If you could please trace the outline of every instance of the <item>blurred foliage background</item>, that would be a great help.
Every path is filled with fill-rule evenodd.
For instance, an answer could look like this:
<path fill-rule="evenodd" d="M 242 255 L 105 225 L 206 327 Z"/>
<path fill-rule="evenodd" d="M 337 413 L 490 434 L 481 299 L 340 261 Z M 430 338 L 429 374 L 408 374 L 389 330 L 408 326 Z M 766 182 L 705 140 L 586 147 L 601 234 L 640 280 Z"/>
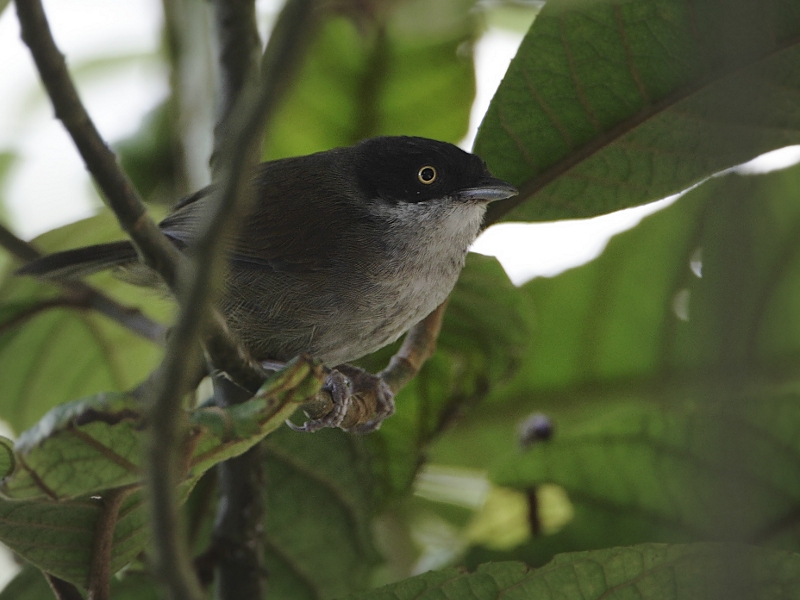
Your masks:
<path fill-rule="evenodd" d="M 613 239 L 600 258 L 567 272 L 514 287 L 496 260 L 472 253 L 450 302 L 436 354 L 397 399 L 397 413 L 377 433 L 362 438 L 331 430 L 307 436 L 279 428 L 264 440 L 266 493 L 265 552 L 272 598 L 408 597 L 425 589 L 454 598 L 530 597 L 544 585 L 568 598 L 596 598 L 634 592 L 647 599 L 673 588 L 675 598 L 800 598 L 800 393 L 797 367 L 800 349 L 800 166 L 753 176 L 734 167 L 764 152 L 800 142 L 800 9 L 790 0 L 662 0 L 529 2 L 453 0 L 332 0 L 301 71 L 264 142 L 263 159 L 310 153 L 377 135 L 420 135 L 457 143 L 466 135 L 475 89 L 472 48 L 488 22 L 503 28 L 532 24 L 481 126 L 474 148 L 494 171 L 523 191 L 516 206 L 493 206 L 490 220 L 540 221 L 595 216 L 688 190 L 673 204 Z M 48 443 L 46 413 L 68 401 L 133 387 L 156 365 L 162 350 L 94 312 L 47 304 L 59 293 L 49 285 L 14 277 L 15 260 L 3 255 L 0 290 L 0 415 L 17 434 L 33 426 Z M 213 119 L 213 52 L 205 3 L 165 0 L 164 44 L 158 59 L 170 70 L 170 94 L 117 149 L 122 164 L 157 212 L 205 182 L 208 156 L 199 151 L 197 130 L 210 131 Z M 55 573 L 62 566 L 44 549 L 52 545 L 59 505 L 43 500 L 23 510 L 21 500 L 2 500 L 0 538 L 32 564 Z M 45 252 L 121 237 L 112 215 L 103 213 L 45 234 L 34 241 Z M 216 502 L 213 470 L 198 482 L 185 506 L 190 539 L 198 556 L 208 546 Z M 169 302 L 99 274 L 91 282 L 119 300 L 167 323 L 173 310 Z M 143 562 L 137 559 L 115 583 L 114 598 L 157 597 Z M 39 571 L 28 564 L 0 598 L 42 598 L 48 591 Z M 40 542 L 14 546 L 15 528 L 35 522 L 42 506 L 56 516 L 41 526 Z M 472 574 L 444 570 L 380 592 L 363 591 L 448 566 L 466 566 Z M 379 371 L 395 347 L 363 359 L 362 366 Z M 488 561 L 518 561 L 537 568 L 559 556 L 544 569 L 529 571 Z M 64 548 L 87 544 L 84 524 Z M 90 489 L 77 469 L 74 496 Z M 13 156 L 0 154 L 0 178 L 4 178 Z M 80 567 L 71 580 L 82 586 Z"/>

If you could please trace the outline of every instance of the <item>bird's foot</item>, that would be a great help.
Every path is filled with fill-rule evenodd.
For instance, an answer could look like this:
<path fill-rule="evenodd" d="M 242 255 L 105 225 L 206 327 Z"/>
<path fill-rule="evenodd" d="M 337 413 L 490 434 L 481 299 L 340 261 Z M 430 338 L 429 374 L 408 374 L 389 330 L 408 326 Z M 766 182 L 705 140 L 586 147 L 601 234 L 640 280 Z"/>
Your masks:
<path fill-rule="evenodd" d="M 326 415 L 312 419 L 300 426 L 287 421 L 292 430 L 311 433 L 324 428 L 338 427 L 346 431 L 362 435 L 378 430 L 382 422 L 395 412 L 394 395 L 384 380 L 361 369 L 345 364 L 331 370 L 322 391 L 330 395 L 332 407 Z"/>
<path fill-rule="evenodd" d="M 388 385 L 382 378 L 350 365 L 341 365 L 336 368 L 345 374 L 351 382 L 352 390 L 352 408 L 349 412 L 353 414 L 353 418 L 344 423 L 342 428 L 349 432 L 361 435 L 371 433 L 379 429 L 384 420 L 394 414 L 395 410 L 394 395 Z"/>
<path fill-rule="evenodd" d="M 340 426 L 348 412 L 353 394 L 350 380 L 338 370 L 334 369 L 329 372 L 324 385 L 320 390 L 330 395 L 333 405 L 332 409 L 324 416 L 306 421 L 302 426 L 298 426 L 287 419 L 286 424 L 293 430 L 299 432 L 312 433 L 324 428 L 334 428 Z"/>

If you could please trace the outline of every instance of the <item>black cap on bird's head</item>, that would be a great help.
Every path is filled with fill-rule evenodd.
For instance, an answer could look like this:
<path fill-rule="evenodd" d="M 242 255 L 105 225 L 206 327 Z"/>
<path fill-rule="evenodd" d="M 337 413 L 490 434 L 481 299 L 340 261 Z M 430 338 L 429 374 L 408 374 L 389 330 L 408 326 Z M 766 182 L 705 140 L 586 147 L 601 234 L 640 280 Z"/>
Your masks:
<path fill-rule="evenodd" d="M 379 198 L 389 202 L 423 202 L 435 199 L 449 198 L 455 200 L 486 203 L 515 196 L 518 192 L 513 186 L 492 176 L 483 160 L 449 143 L 418 137 L 374 137 L 355 146 L 356 154 L 356 170 L 360 185 L 369 198 Z"/>

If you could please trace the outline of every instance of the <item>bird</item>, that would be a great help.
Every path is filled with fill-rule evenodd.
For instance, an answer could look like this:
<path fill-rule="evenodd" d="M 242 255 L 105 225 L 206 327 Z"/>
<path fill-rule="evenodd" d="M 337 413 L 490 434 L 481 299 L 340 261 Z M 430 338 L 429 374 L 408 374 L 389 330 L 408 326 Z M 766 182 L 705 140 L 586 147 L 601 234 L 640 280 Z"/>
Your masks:
<path fill-rule="evenodd" d="M 286 361 L 304 352 L 316 358 L 330 369 L 328 388 L 333 391 L 335 411 L 296 429 L 308 431 L 340 426 L 351 396 L 361 387 L 379 385 L 379 413 L 358 432 L 374 431 L 395 410 L 390 390 L 375 377 L 347 364 L 393 342 L 434 310 L 452 291 L 471 245 L 479 233 L 488 203 L 517 195 L 514 186 L 493 176 L 482 159 L 447 142 L 411 136 L 382 136 L 318 153 L 260 163 L 253 178 L 255 200 L 224 247 L 229 261 L 218 305 L 230 328 L 256 362 Z M 159 277 L 141 262 L 131 241 L 119 241 L 48 254 L 19 268 L 18 274 L 59 280 L 80 278 L 104 269 L 114 269 L 120 277 L 141 285 L 155 286 Z M 211 203 L 211 185 L 177 203 L 170 214 L 159 223 L 161 231 L 178 249 L 190 253 Z"/>

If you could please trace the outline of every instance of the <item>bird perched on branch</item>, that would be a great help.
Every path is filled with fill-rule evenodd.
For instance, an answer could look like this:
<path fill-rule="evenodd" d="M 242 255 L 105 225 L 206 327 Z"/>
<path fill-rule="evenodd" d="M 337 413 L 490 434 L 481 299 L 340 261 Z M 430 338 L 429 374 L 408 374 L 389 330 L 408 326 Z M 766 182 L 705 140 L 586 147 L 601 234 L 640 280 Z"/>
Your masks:
<path fill-rule="evenodd" d="M 326 417 L 310 421 L 298 429 L 309 431 L 341 425 L 351 396 L 365 386 L 378 386 L 378 412 L 360 431 L 374 430 L 394 409 L 391 391 L 376 377 L 344 364 L 390 344 L 436 308 L 450 293 L 465 262 L 466 252 L 478 234 L 488 203 L 517 195 L 514 187 L 491 176 L 483 160 L 448 143 L 415 137 L 377 137 L 352 146 L 260 164 L 255 177 L 255 201 L 228 245 L 229 262 L 219 306 L 231 329 L 256 361 L 284 361 L 306 352 L 333 368 L 327 384 L 336 408 Z M 77 278 L 113 267 L 125 278 L 140 283 L 156 283 L 156 275 L 140 262 L 132 242 L 122 241 L 58 252 L 22 266 L 18 273 L 54 279 Z M 209 187 L 180 202 L 160 224 L 161 230 L 179 249 L 190 250 L 209 207 Z"/>

